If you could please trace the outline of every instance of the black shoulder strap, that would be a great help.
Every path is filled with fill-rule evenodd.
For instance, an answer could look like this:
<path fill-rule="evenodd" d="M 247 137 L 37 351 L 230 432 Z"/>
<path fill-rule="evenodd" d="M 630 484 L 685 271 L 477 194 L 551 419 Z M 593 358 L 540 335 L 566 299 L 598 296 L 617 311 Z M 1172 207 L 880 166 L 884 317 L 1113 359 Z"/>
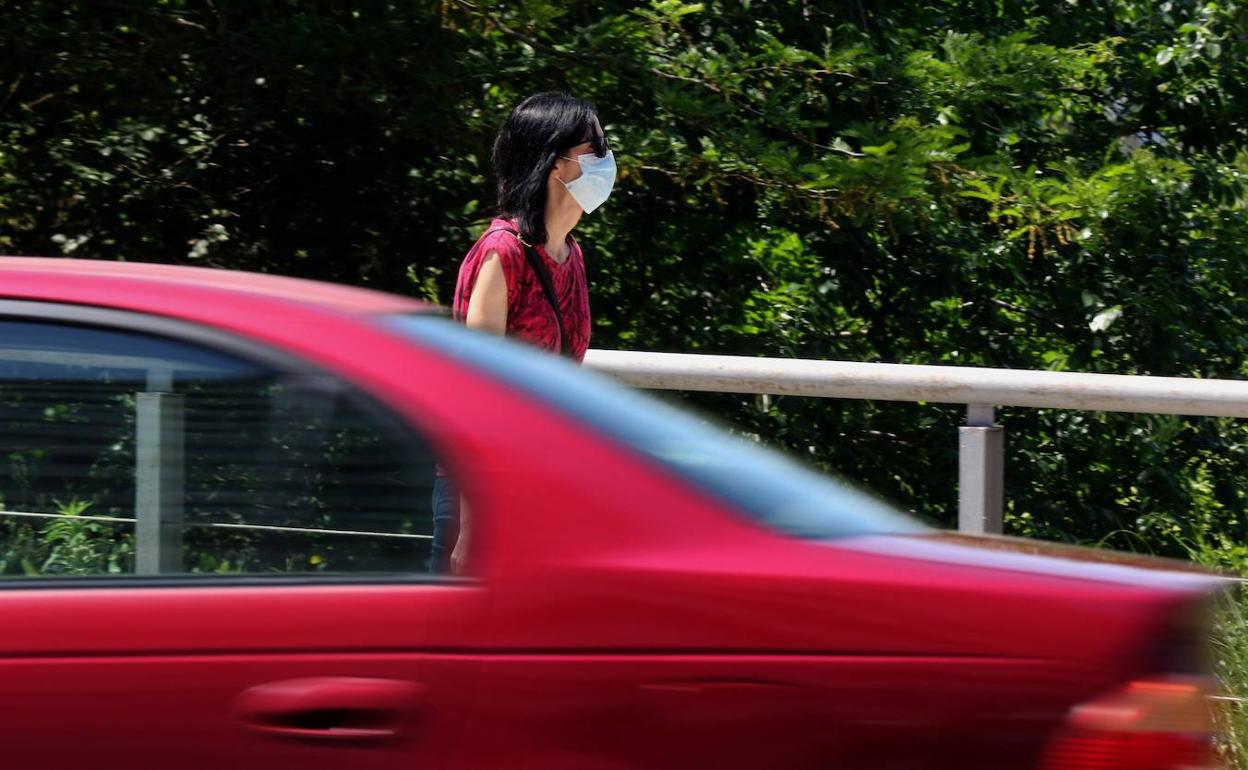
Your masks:
<path fill-rule="evenodd" d="M 531 267 L 537 275 L 547 300 L 553 310 L 558 328 L 560 340 L 560 355 L 571 358 L 572 352 L 566 334 L 558 300 L 555 293 L 550 275 L 535 248 L 521 240 L 524 247 L 527 259 Z"/>
<path fill-rule="evenodd" d="M 494 232 L 504 231 L 513 234 L 521 244 L 524 250 L 528 264 L 537 276 L 542 287 L 544 294 L 554 313 L 560 337 L 560 355 L 567 357 L 572 357 L 573 353 L 566 334 L 559 303 L 554 290 L 551 278 L 536 249 L 522 239 L 518 231 L 510 228 L 497 228 L 484 233 L 482 238 Z"/>

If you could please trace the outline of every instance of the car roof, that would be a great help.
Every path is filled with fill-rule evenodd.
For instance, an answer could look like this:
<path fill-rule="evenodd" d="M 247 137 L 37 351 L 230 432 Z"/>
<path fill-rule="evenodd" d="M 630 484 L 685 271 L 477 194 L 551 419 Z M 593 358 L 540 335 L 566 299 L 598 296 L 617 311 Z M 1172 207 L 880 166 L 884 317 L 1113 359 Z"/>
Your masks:
<path fill-rule="evenodd" d="M 312 280 L 215 268 L 134 262 L 36 257 L 0 257 L 0 288 L 5 273 L 21 272 L 28 275 L 45 275 L 51 280 L 67 275 L 192 287 L 197 289 L 258 295 L 277 300 L 298 302 L 343 312 L 364 314 L 417 312 L 432 310 L 434 306 L 414 299 L 379 291 Z"/>

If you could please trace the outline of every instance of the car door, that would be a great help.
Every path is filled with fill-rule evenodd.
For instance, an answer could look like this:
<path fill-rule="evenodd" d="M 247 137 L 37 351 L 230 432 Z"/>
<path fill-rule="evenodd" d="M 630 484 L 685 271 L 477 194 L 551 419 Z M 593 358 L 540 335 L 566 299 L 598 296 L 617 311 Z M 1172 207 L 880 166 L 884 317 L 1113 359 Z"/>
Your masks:
<path fill-rule="evenodd" d="M 464 739 L 464 705 L 474 697 L 472 660 L 445 655 L 432 667 L 426 646 L 432 628 L 444 646 L 479 623 L 483 592 L 475 583 L 430 574 L 426 565 L 431 535 L 430 494 L 439 459 L 423 436 L 344 379 L 205 328 L 121 312 L 7 301 L 0 312 L 0 629 L 0 735 L 8 761 L 36 761 L 44 768 L 118 767 L 243 768 L 381 768 L 431 766 Z"/>

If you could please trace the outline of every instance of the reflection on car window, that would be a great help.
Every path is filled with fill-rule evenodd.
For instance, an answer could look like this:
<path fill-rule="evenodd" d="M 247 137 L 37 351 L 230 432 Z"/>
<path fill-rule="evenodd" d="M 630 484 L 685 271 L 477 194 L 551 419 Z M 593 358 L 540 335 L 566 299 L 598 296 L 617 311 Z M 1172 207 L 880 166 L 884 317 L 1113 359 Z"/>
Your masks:
<path fill-rule="evenodd" d="M 390 326 L 476 368 L 483 369 L 622 442 L 765 525 L 798 537 L 818 539 L 892 532 L 922 531 L 920 526 L 872 498 L 840 482 L 814 472 L 774 452 L 711 427 L 677 409 L 549 356 L 535 355 L 519 346 L 493 336 L 472 332 L 450 322 L 431 316 L 396 316 L 389 319 Z"/>
<path fill-rule="evenodd" d="M 76 325 L 0 320 L 0 578 L 138 574 L 308 575 L 424 573 L 430 540 L 430 499 L 436 463 L 428 447 L 354 395 L 345 385 L 323 375 L 283 373 L 201 346 L 148 335 Z"/>

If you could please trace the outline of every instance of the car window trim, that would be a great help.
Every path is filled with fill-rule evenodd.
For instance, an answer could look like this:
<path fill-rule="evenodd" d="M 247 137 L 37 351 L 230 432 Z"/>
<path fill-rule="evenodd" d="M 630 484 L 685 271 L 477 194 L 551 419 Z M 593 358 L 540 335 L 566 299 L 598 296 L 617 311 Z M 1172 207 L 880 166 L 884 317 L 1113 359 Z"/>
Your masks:
<path fill-rule="evenodd" d="M 337 574 L 324 577 L 306 574 L 290 575 L 250 575 L 239 577 L 206 573 L 178 575 L 135 575 L 129 576 L 107 575 L 99 577 L 78 576 L 0 579 L 0 591 L 23 590 L 63 590 L 137 588 L 147 589 L 232 587 L 247 588 L 309 588 L 352 585 L 402 586 L 433 585 L 478 586 L 481 581 L 473 576 L 429 575 L 421 573 Z"/>
<path fill-rule="evenodd" d="M 229 332 L 174 318 L 118 309 L 51 301 L 0 299 L 0 320 L 36 321 L 53 325 L 99 327 L 150 335 L 197 345 L 222 352 L 271 369 L 280 375 L 296 375 L 307 377 L 329 393 L 348 397 L 385 430 L 394 432 L 396 423 L 420 434 L 405 418 L 357 385 L 293 354 Z M 44 577 L 32 578 L 0 578 L 0 591 L 36 589 L 220 587 L 287 587 L 349 585 L 474 585 L 480 582 L 476 577 L 412 572 L 377 575 L 352 575 L 232 576 L 208 574 Z"/>

